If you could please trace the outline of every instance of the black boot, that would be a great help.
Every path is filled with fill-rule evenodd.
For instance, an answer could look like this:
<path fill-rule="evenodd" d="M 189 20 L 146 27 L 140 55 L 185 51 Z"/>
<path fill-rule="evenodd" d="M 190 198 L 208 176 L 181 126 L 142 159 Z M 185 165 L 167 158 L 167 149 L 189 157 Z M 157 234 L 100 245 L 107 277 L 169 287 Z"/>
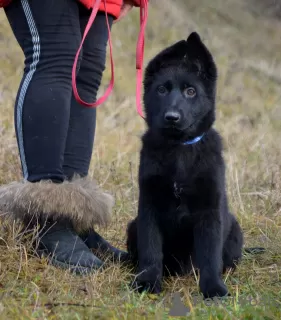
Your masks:
<path fill-rule="evenodd" d="M 60 221 L 56 223 L 48 222 L 45 227 L 41 229 L 39 239 L 38 253 L 47 256 L 51 263 L 56 266 L 67 269 L 78 274 L 88 274 L 102 267 L 104 263 L 94 255 L 80 237 L 73 230 L 70 223 Z"/>
<path fill-rule="evenodd" d="M 80 235 L 81 238 L 89 248 L 97 252 L 97 254 L 105 254 L 115 262 L 120 262 L 124 263 L 129 261 L 129 257 L 127 252 L 121 250 L 113 246 L 108 242 L 93 229 L 92 229 L 88 232 L 84 233 Z"/>

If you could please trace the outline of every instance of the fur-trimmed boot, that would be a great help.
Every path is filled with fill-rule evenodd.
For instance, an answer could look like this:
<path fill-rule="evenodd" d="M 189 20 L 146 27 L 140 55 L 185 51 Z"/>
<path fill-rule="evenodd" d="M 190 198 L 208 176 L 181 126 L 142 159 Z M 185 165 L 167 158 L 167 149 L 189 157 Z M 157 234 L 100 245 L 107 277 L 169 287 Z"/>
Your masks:
<path fill-rule="evenodd" d="M 62 183 L 55 183 L 51 181 L 43 181 L 32 183 L 27 181 L 19 182 L 14 182 L 0 187 L 0 211 L 6 218 L 14 220 L 21 220 L 25 226 L 33 227 L 39 223 L 38 249 L 40 253 L 48 255 L 54 265 L 70 269 L 78 274 L 87 273 L 99 268 L 103 265 L 102 261 L 97 258 L 88 247 L 96 245 L 92 242 L 89 246 L 85 243 L 87 239 L 81 239 L 78 235 L 79 233 L 84 235 L 96 225 L 106 226 L 110 219 L 114 200 L 112 196 L 101 191 L 95 182 L 87 178 L 74 177 L 72 181 L 66 181 Z"/>

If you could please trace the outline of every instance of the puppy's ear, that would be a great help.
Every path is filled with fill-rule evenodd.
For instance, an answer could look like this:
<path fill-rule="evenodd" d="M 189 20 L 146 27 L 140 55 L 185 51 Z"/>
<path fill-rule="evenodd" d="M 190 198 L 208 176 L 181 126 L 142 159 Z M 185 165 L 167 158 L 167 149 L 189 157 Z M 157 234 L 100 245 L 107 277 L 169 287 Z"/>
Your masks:
<path fill-rule="evenodd" d="M 210 79 L 216 79 L 217 77 L 217 69 L 214 61 L 212 56 L 210 52 L 204 44 L 201 39 L 198 33 L 194 32 L 192 32 L 189 36 L 186 41 L 186 59 L 191 63 L 197 66 L 198 72 Z"/>
<path fill-rule="evenodd" d="M 145 71 L 145 77 L 146 81 L 144 82 L 148 83 L 150 78 L 162 68 L 166 67 L 173 64 L 178 61 L 183 60 L 184 57 L 186 53 L 186 42 L 185 40 L 181 40 L 163 50 L 154 57 L 148 64 Z"/>
<path fill-rule="evenodd" d="M 200 43 L 202 42 L 200 37 L 198 33 L 197 32 L 193 32 L 188 36 L 187 41 L 187 42 L 191 43 L 190 42 Z"/>
<path fill-rule="evenodd" d="M 198 33 L 194 32 L 192 32 L 189 36 L 186 41 L 186 52 L 188 56 L 190 61 L 197 58 L 207 60 L 205 59 L 211 58 L 212 60 L 212 57 L 209 51 L 201 40 L 201 39 Z"/>
<path fill-rule="evenodd" d="M 154 61 L 159 60 L 164 63 L 167 62 L 171 61 L 175 61 L 183 58 L 185 54 L 186 48 L 186 41 L 182 40 L 176 43 L 165 49 L 161 52 L 155 57 Z"/>

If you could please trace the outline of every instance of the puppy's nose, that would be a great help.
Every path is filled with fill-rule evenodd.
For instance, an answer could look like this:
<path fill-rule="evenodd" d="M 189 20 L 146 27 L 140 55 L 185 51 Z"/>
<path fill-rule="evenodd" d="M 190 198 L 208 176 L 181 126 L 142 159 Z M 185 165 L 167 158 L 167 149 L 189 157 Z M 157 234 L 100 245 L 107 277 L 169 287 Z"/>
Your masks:
<path fill-rule="evenodd" d="M 169 122 L 178 122 L 180 119 L 180 114 L 178 112 L 174 111 L 167 111 L 169 112 L 165 113 L 165 120 Z"/>

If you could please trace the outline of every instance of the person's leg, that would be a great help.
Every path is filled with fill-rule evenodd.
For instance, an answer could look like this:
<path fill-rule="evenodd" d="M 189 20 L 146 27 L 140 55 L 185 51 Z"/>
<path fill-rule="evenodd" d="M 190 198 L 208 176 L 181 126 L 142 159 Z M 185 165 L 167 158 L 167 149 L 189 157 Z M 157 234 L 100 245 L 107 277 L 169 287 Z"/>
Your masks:
<path fill-rule="evenodd" d="M 62 165 L 69 122 L 71 94 L 71 69 L 76 51 L 81 40 L 80 26 L 78 17 L 79 13 L 78 5 L 75 0 L 42 1 L 30 0 L 19 0 L 13 2 L 5 11 L 14 34 L 25 55 L 25 64 L 24 73 L 17 96 L 15 108 L 15 124 L 23 174 L 25 179 L 31 182 L 35 182 L 44 179 L 52 179 L 56 181 L 63 181 L 63 174 Z"/>
<path fill-rule="evenodd" d="M 88 229 L 95 223 L 101 224 L 107 222 L 113 203 L 112 197 L 101 192 L 94 183 L 82 180 L 64 181 L 63 161 L 69 122 L 72 90 L 71 83 L 71 76 L 73 61 L 81 39 L 78 2 L 74 0 L 58 0 L 54 1 L 42 0 L 19 0 L 13 2 L 5 10 L 8 19 L 15 36 L 25 55 L 25 64 L 24 73 L 17 96 L 15 110 L 15 123 L 24 179 L 23 183 L 13 183 L 0 187 L 0 209 L 22 220 L 26 223 L 31 223 L 34 217 L 42 224 L 47 220 L 47 224 L 42 231 L 46 232 L 40 239 L 40 248 L 54 255 L 57 264 L 73 266 L 74 270 L 79 264 L 87 268 L 100 266 L 101 262 L 89 250 L 82 240 L 76 236 L 72 229 L 72 224 L 79 229 Z M 52 223 L 56 223 L 55 227 L 48 229 Z"/>
<path fill-rule="evenodd" d="M 71 179 L 75 174 L 83 177 L 88 175 L 89 166 L 91 160 L 94 140 L 96 119 L 96 108 L 88 108 L 80 105 L 77 101 L 72 93 L 70 119 L 64 158 L 63 170 L 68 179 Z M 108 33 L 105 14 L 99 11 L 95 20 L 85 40 L 83 47 L 83 57 L 77 77 L 77 89 L 80 96 L 84 101 L 89 102 L 96 101 L 97 94 L 99 89 L 105 67 L 107 49 Z M 80 5 L 80 16 L 81 34 L 83 34 L 90 15 L 90 11 Z M 108 15 L 110 26 L 112 25 L 113 17 Z"/>

